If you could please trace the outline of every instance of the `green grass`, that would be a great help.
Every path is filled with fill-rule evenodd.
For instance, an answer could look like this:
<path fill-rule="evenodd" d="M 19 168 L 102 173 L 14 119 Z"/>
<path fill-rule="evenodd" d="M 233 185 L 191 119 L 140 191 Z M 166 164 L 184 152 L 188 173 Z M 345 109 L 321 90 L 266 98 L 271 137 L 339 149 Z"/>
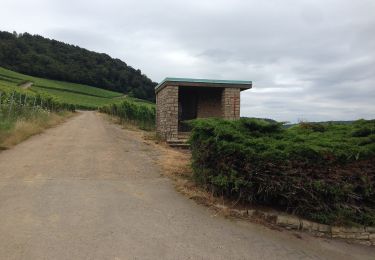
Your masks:
<path fill-rule="evenodd" d="M 102 106 L 119 103 L 123 100 L 127 99 L 138 102 L 149 104 L 149 102 L 128 97 L 121 93 L 106 90 L 98 88 L 80 84 L 52 80 L 30 76 L 5 69 L 0 67 L 0 87 L 7 88 L 20 88 L 18 85 L 28 81 L 34 82 L 33 83 L 32 87 L 27 90 L 39 93 L 45 93 L 54 96 L 61 102 L 75 105 L 77 108 L 90 109 L 96 109 Z"/>
<path fill-rule="evenodd" d="M 76 105 L 78 108 L 95 109 L 99 107 L 114 103 L 117 103 L 120 99 L 109 98 L 93 96 L 92 95 L 82 94 L 57 89 L 49 88 L 51 89 L 42 88 L 38 86 L 32 86 L 31 89 L 40 92 L 48 93 L 49 94 L 58 97 L 61 101 Z"/>

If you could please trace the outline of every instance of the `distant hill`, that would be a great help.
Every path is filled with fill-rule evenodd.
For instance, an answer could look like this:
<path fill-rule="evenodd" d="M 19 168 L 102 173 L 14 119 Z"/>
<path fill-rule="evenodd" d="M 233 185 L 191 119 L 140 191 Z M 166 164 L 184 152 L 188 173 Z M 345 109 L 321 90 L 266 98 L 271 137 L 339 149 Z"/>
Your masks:
<path fill-rule="evenodd" d="M 321 124 L 325 125 L 332 124 L 339 124 L 348 125 L 352 124 L 358 120 L 348 120 L 346 121 L 342 120 L 340 121 L 322 121 L 312 122 L 308 122 L 306 123 L 313 124 Z M 293 126 L 300 124 L 298 123 L 289 123 L 284 125 L 285 128 L 289 128 Z"/>
<path fill-rule="evenodd" d="M 0 96 L 4 93 L 21 92 L 24 94 L 32 96 L 35 94 L 46 94 L 54 97 L 60 102 L 66 104 L 74 105 L 76 109 L 94 109 L 111 104 L 118 103 L 126 99 L 131 100 L 135 100 L 134 98 L 126 97 L 121 93 L 111 91 L 90 86 L 73 83 L 47 79 L 26 75 L 0 67 Z"/>
<path fill-rule="evenodd" d="M 27 33 L 19 34 L 0 31 L 0 66 L 12 70 L 34 76 L 89 85 L 104 89 L 125 93 L 131 96 L 142 99 L 151 100 L 155 100 L 154 88 L 157 84 L 150 79 L 139 70 L 134 69 L 121 60 L 112 58 L 108 55 L 87 50 L 79 47 L 54 40 L 48 39 L 38 35 L 31 35 Z"/>
<path fill-rule="evenodd" d="M 262 120 L 266 121 L 270 123 L 276 123 L 277 121 L 272 119 L 266 118 L 252 117 L 240 117 L 242 118 L 249 119 L 253 119 Z"/>

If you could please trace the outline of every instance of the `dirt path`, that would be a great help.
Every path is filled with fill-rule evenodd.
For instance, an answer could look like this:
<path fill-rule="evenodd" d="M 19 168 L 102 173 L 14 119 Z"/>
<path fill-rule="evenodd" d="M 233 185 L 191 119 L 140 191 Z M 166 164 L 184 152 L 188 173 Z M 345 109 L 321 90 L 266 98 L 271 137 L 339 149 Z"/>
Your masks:
<path fill-rule="evenodd" d="M 26 89 L 30 88 L 33 84 L 33 82 L 29 81 L 26 82 L 19 85 L 19 87 L 23 88 L 21 89 Z"/>
<path fill-rule="evenodd" d="M 210 210 L 187 199 L 175 191 L 171 182 L 160 174 L 160 169 L 156 163 L 159 153 L 132 133 L 106 121 L 93 112 L 85 112 L 58 127 L 51 129 L 20 144 L 10 150 L 0 153 L 0 259 L 216 259 L 374 259 L 375 253 L 374 249 L 357 245 L 349 245 L 339 241 L 331 241 L 304 236 L 300 240 L 291 233 L 275 231 L 259 225 L 238 221 L 232 221 L 216 215 Z"/>

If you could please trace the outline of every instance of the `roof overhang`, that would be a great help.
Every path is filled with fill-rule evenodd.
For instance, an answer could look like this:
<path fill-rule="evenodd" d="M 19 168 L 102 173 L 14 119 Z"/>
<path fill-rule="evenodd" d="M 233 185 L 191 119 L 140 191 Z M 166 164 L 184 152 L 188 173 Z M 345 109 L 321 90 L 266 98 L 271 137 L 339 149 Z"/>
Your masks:
<path fill-rule="evenodd" d="M 239 88 L 242 90 L 240 91 L 252 88 L 252 82 L 250 81 L 228 80 L 222 80 L 200 79 L 178 78 L 173 78 L 167 77 L 155 87 L 155 92 L 157 93 L 158 92 L 166 86 L 174 86 L 178 87 L 178 86 L 201 87 L 208 87 L 231 88 Z"/>

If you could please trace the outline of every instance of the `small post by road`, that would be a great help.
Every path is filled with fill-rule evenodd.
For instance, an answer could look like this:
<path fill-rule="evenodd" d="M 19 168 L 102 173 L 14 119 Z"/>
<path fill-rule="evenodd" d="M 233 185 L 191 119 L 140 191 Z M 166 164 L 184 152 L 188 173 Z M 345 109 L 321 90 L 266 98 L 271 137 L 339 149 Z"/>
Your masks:
<path fill-rule="evenodd" d="M 12 109 L 12 108 L 14 101 L 14 97 L 15 91 L 13 91 L 11 98 L 9 111 L 8 112 L 8 117 L 10 117 Z"/>

